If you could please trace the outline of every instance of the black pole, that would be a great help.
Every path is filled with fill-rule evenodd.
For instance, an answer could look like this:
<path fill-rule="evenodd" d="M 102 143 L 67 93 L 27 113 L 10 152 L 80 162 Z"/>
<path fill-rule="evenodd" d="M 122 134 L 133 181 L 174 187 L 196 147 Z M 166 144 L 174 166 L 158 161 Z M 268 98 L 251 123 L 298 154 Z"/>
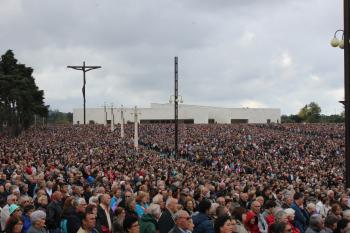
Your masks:
<path fill-rule="evenodd" d="M 345 170 L 346 188 L 350 188 L 350 132 L 350 110 L 349 106 L 350 100 L 350 68 L 349 45 L 349 40 L 350 24 L 349 19 L 350 21 L 349 14 L 350 8 L 349 0 L 344 0 L 344 56 L 344 72 L 345 106 L 345 166 Z"/>
<path fill-rule="evenodd" d="M 86 123 L 86 102 L 85 91 L 86 79 L 86 75 L 85 62 L 84 60 L 82 69 L 83 73 L 83 87 L 82 91 L 83 95 L 83 105 L 84 111 L 83 109 L 84 113 L 84 126 Z"/>
<path fill-rule="evenodd" d="M 91 70 L 101 68 L 101 66 L 86 66 L 84 60 L 83 65 L 84 66 L 67 66 L 67 68 L 73 68 L 71 69 L 79 70 L 83 71 L 83 86 L 82 90 L 83 98 L 83 102 L 84 120 L 84 126 L 86 123 L 86 99 L 85 95 L 86 77 L 86 72 L 87 72 Z"/>
<path fill-rule="evenodd" d="M 175 159 L 178 159 L 178 57 L 175 57 L 175 86 L 174 105 L 175 115 L 174 113 L 175 121 Z"/>

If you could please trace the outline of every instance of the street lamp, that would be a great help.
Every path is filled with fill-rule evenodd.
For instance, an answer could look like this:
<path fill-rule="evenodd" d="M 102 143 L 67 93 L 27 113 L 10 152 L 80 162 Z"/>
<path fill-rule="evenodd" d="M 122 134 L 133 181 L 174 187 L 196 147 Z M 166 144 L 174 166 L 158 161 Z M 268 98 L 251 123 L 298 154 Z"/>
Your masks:
<path fill-rule="evenodd" d="M 345 99 L 343 102 L 345 110 L 345 187 L 350 189 L 350 61 L 349 44 L 350 22 L 350 0 L 343 0 L 344 13 L 343 17 L 344 29 L 342 30 L 338 30 L 334 33 L 334 37 L 331 41 L 331 45 L 334 47 L 338 47 L 344 50 L 344 85 Z M 343 32 L 341 41 L 337 37 L 337 32 Z"/>
<path fill-rule="evenodd" d="M 175 96 L 173 95 L 171 95 L 169 101 L 170 105 L 171 104 L 174 102 L 175 104 L 175 101 L 180 102 L 178 103 L 183 103 L 183 100 L 181 95 L 178 95 L 178 99 L 176 100 L 175 100 Z"/>
<path fill-rule="evenodd" d="M 338 29 L 340 30 L 337 30 L 334 34 L 334 36 L 330 43 L 332 47 L 338 47 L 342 49 L 344 49 L 344 30 Z M 341 41 L 339 38 L 338 40 L 337 34 L 338 32 L 342 32 L 343 33 L 342 36 Z"/>
<path fill-rule="evenodd" d="M 175 137 L 175 149 L 174 147 L 175 153 L 175 159 L 179 158 L 178 157 L 178 105 L 179 101 L 178 94 L 178 56 L 174 57 L 174 93 L 173 98 L 174 96 L 174 113 Z"/>

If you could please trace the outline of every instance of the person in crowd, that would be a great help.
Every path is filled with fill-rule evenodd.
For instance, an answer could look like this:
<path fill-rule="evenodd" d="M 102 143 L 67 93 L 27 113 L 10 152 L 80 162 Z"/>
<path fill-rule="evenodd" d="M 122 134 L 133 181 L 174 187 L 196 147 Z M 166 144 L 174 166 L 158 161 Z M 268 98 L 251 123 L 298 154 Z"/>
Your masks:
<path fill-rule="evenodd" d="M 178 205 L 178 200 L 175 198 L 169 197 L 166 202 L 166 208 L 163 212 L 158 222 L 159 226 L 159 232 L 162 233 L 167 233 L 175 226 L 174 215 L 177 211 Z"/>
<path fill-rule="evenodd" d="M 134 197 L 133 197 L 126 199 L 125 204 L 125 210 L 126 214 L 125 218 L 128 218 L 132 216 L 135 217 L 139 218 L 139 217 L 136 211 L 136 202 Z"/>
<path fill-rule="evenodd" d="M 209 216 L 209 211 L 211 207 L 211 203 L 209 200 L 205 199 L 203 199 L 198 205 L 198 213 L 194 214 L 192 217 L 193 222 L 194 224 L 194 228 L 193 233 L 213 233 L 214 231 L 213 222 L 211 218 Z"/>
<path fill-rule="evenodd" d="M 62 211 L 61 203 L 62 197 L 62 195 L 60 191 L 55 191 L 52 195 L 51 200 L 52 200 L 48 206 L 47 207 L 46 213 L 47 213 L 46 217 L 47 217 L 46 221 L 47 227 L 48 230 L 53 233 L 59 233 L 60 231 L 60 223 Z"/>
<path fill-rule="evenodd" d="M 286 214 L 288 223 L 291 227 L 292 229 L 292 233 L 300 233 L 300 230 L 297 228 L 296 227 L 294 223 L 295 215 L 295 210 L 291 208 L 289 208 L 284 210 Z"/>
<path fill-rule="evenodd" d="M 244 208 L 239 206 L 237 207 L 236 207 L 232 210 L 231 215 L 236 221 L 237 227 L 237 232 L 240 233 L 248 233 L 248 232 L 245 227 L 243 223 L 245 221 L 246 217 L 247 210 Z"/>
<path fill-rule="evenodd" d="M 147 213 L 142 216 L 140 220 L 140 233 L 156 233 L 158 228 L 158 219 L 160 218 L 161 214 L 161 210 L 159 205 L 157 204 L 150 204 L 150 205 L 147 209 Z"/>
<path fill-rule="evenodd" d="M 46 219 L 47 217 L 45 212 L 41 210 L 36 210 L 38 211 L 34 211 L 31 215 L 31 220 L 32 224 L 28 231 L 28 233 L 45 233 L 49 232 L 46 229 Z"/>
<path fill-rule="evenodd" d="M 327 195 L 325 193 L 321 193 L 323 194 L 320 194 L 319 200 L 316 204 L 316 212 L 320 214 L 321 214 L 321 216 L 325 218 L 328 214 L 329 211 L 331 207 L 329 205 L 329 201 Z"/>
<path fill-rule="evenodd" d="M 98 228 L 101 233 L 108 233 L 112 232 L 112 227 L 113 213 L 111 209 L 110 208 L 110 201 L 111 199 L 109 194 L 102 194 L 100 197 L 100 205 L 98 206 L 97 213 L 97 219 L 96 217 L 97 225 L 97 230 Z"/>
<path fill-rule="evenodd" d="M 7 204 L 2 208 L 0 216 L 1 216 L 1 227 L 2 231 L 4 231 L 6 227 L 6 223 L 7 223 L 9 216 L 10 218 L 10 213 L 9 209 L 12 204 L 16 204 L 17 202 L 17 196 L 11 194 L 7 196 Z"/>
<path fill-rule="evenodd" d="M 321 215 L 317 214 L 310 216 L 310 221 L 309 226 L 305 232 L 308 233 L 317 233 L 321 232 L 324 228 L 324 221 Z"/>
<path fill-rule="evenodd" d="M 231 219 L 231 217 L 229 216 L 221 216 L 216 219 L 214 225 L 214 229 L 215 233 L 234 233 L 238 232 L 236 228 L 236 224 L 235 220 Z"/>
<path fill-rule="evenodd" d="M 96 215 L 93 211 L 93 206 L 88 206 L 83 213 L 82 218 L 82 222 L 80 227 L 77 232 L 78 233 L 99 233 L 97 229 L 95 228 L 96 226 Z"/>
<path fill-rule="evenodd" d="M 111 210 L 114 211 L 115 211 L 122 199 L 121 196 L 121 191 L 118 185 L 114 185 L 113 187 L 112 185 L 112 190 L 111 190 L 113 195 L 111 199 L 110 206 Z"/>
<path fill-rule="evenodd" d="M 194 205 L 194 200 L 193 202 L 192 198 L 188 198 L 185 202 L 184 206 L 184 210 L 187 211 L 190 216 L 192 216 L 193 215 L 195 206 Z"/>
<path fill-rule="evenodd" d="M 148 204 L 149 200 L 149 196 L 146 192 L 140 191 L 139 191 L 136 197 L 135 202 L 136 200 L 135 210 L 139 218 L 141 218 L 143 215 L 145 211 L 145 209 L 147 209 L 149 205 Z"/>
<path fill-rule="evenodd" d="M 308 217 L 307 213 L 304 208 L 304 197 L 302 193 L 298 192 L 294 194 L 294 201 L 291 207 L 295 212 L 295 220 L 294 218 L 296 228 L 299 229 L 300 233 L 304 233 L 306 230 L 308 221 Z"/>
<path fill-rule="evenodd" d="M 24 207 L 23 214 L 22 213 L 23 227 L 23 231 L 21 232 L 26 233 L 27 233 L 31 225 L 31 221 L 30 219 L 31 215 L 35 210 L 35 206 L 33 205 L 26 205 L 28 206 Z"/>
<path fill-rule="evenodd" d="M 275 217 L 275 223 L 287 223 L 288 225 L 288 221 L 287 212 L 286 214 L 285 210 L 281 209 L 277 211 L 276 210 Z"/>
<path fill-rule="evenodd" d="M 85 211 L 87 205 L 86 202 L 85 198 L 80 197 L 76 197 L 73 199 L 73 203 L 74 211 L 68 216 L 67 221 L 67 232 L 70 233 L 74 233 L 78 231 L 80 229 Z"/>
<path fill-rule="evenodd" d="M 189 232 L 191 227 L 190 228 L 191 222 L 191 218 L 189 214 L 185 211 L 184 210 L 180 210 L 176 212 L 174 216 L 175 226 L 168 232 L 171 233 L 178 233 Z"/>
<path fill-rule="evenodd" d="M 324 221 L 325 227 L 322 233 L 332 233 L 337 229 L 337 225 L 338 221 L 339 221 L 337 217 L 330 215 L 326 217 Z"/>
<path fill-rule="evenodd" d="M 125 212 L 124 208 L 120 207 L 117 207 L 114 212 L 113 225 L 113 232 L 117 232 L 122 233 L 123 231 L 123 222 L 125 219 Z"/>
<path fill-rule="evenodd" d="M 272 233 L 291 233 L 292 231 L 291 227 L 288 223 L 282 222 L 278 223 L 276 223 L 272 224 L 270 231 Z"/>
<path fill-rule="evenodd" d="M 246 221 L 245 220 L 245 225 L 247 228 L 247 230 L 253 233 L 264 233 L 268 232 L 268 225 L 264 218 L 261 214 L 261 202 L 257 201 L 253 201 L 251 206 L 251 210 L 247 212 Z"/>
<path fill-rule="evenodd" d="M 23 220 L 20 218 L 11 216 L 8 220 L 7 224 L 6 225 L 6 229 L 5 233 L 21 233 L 23 229 Z"/>
<path fill-rule="evenodd" d="M 40 196 L 37 201 L 38 207 L 37 209 L 40 210 L 42 210 L 46 212 L 46 210 L 48 203 L 48 199 L 46 195 L 42 195 L 44 196 Z"/>
<path fill-rule="evenodd" d="M 140 228 L 138 220 L 138 218 L 134 216 L 130 216 L 130 218 L 126 218 L 123 223 L 123 228 L 125 233 L 138 233 L 140 232 Z"/>
<path fill-rule="evenodd" d="M 331 208 L 329 212 L 328 211 L 328 215 L 332 215 L 338 218 L 338 220 L 341 220 L 342 218 L 342 211 L 341 206 L 337 203 L 333 203 Z"/>
<path fill-rule="evenodd" d="M 344 210 L 342 213 L 342 218 L 344 219 L 348 219 L 346 220 L 350 221 L 350 210 L 346 209 L 348 210 Z"/>
<path fill-rule="evenodd" d="M 265 204 L 265 209 L 263 213 L 262 212 L 262 216 L 265 220 L 268 225 L 269 226 L 274 223 L 274 213 L 273 215 L 274 210 L 276 207 L 276 202 L 268 199 Z"/>

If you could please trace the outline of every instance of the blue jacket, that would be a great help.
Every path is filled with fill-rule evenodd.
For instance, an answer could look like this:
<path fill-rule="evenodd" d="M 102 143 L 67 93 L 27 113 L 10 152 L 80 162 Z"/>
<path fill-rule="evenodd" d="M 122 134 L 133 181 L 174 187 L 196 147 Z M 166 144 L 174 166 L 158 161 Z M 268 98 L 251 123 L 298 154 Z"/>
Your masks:
<path fill-rule="evenodd" d="M 300 231 L 300 233 L 305 233 L 307 226 L 308 219 L 308 215 L 306 211 L 303 209 L 302 209 L 294 202 L 291 206 L 291 208 L 295 210 L 295 217 L 294 221 L 295 225 Z"/>
<path fill-rule="evenodd" d="M 31 227 L 31 223 L 30 218 L 28 215 L 24 214 L 22 216 L 23 223 L 23 227 L 22 231 L 23 233 L 27 233 L 30 227 Z"/>
<path fill-rule="evenodd" d="M 195 214 L 192 218 L 194 224 L 194 228 L 193 233 L 214 233 L 214 229 L 213 222 L 206 214 L 202 213 L 197 213 L 199 214 Z"/>

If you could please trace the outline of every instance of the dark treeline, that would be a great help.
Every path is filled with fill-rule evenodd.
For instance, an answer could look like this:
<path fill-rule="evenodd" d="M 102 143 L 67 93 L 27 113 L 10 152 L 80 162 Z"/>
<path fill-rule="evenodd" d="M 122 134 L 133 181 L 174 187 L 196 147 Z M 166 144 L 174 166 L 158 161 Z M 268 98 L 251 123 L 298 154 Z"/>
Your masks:
<path fill-rule="evenodd" d="M 32 75 L 33 73 L 33 69 L 17 62 L 13 52 L 9 49 L 5 54 L 1 56 L 0 65 L 0 132 L 5 134 L 18 135 L 21 131 L 30 127 L 35 121 L 36 117 L 47 117 L 49 107 L 44 104 L 44 92 L 38 88 Z"/>

